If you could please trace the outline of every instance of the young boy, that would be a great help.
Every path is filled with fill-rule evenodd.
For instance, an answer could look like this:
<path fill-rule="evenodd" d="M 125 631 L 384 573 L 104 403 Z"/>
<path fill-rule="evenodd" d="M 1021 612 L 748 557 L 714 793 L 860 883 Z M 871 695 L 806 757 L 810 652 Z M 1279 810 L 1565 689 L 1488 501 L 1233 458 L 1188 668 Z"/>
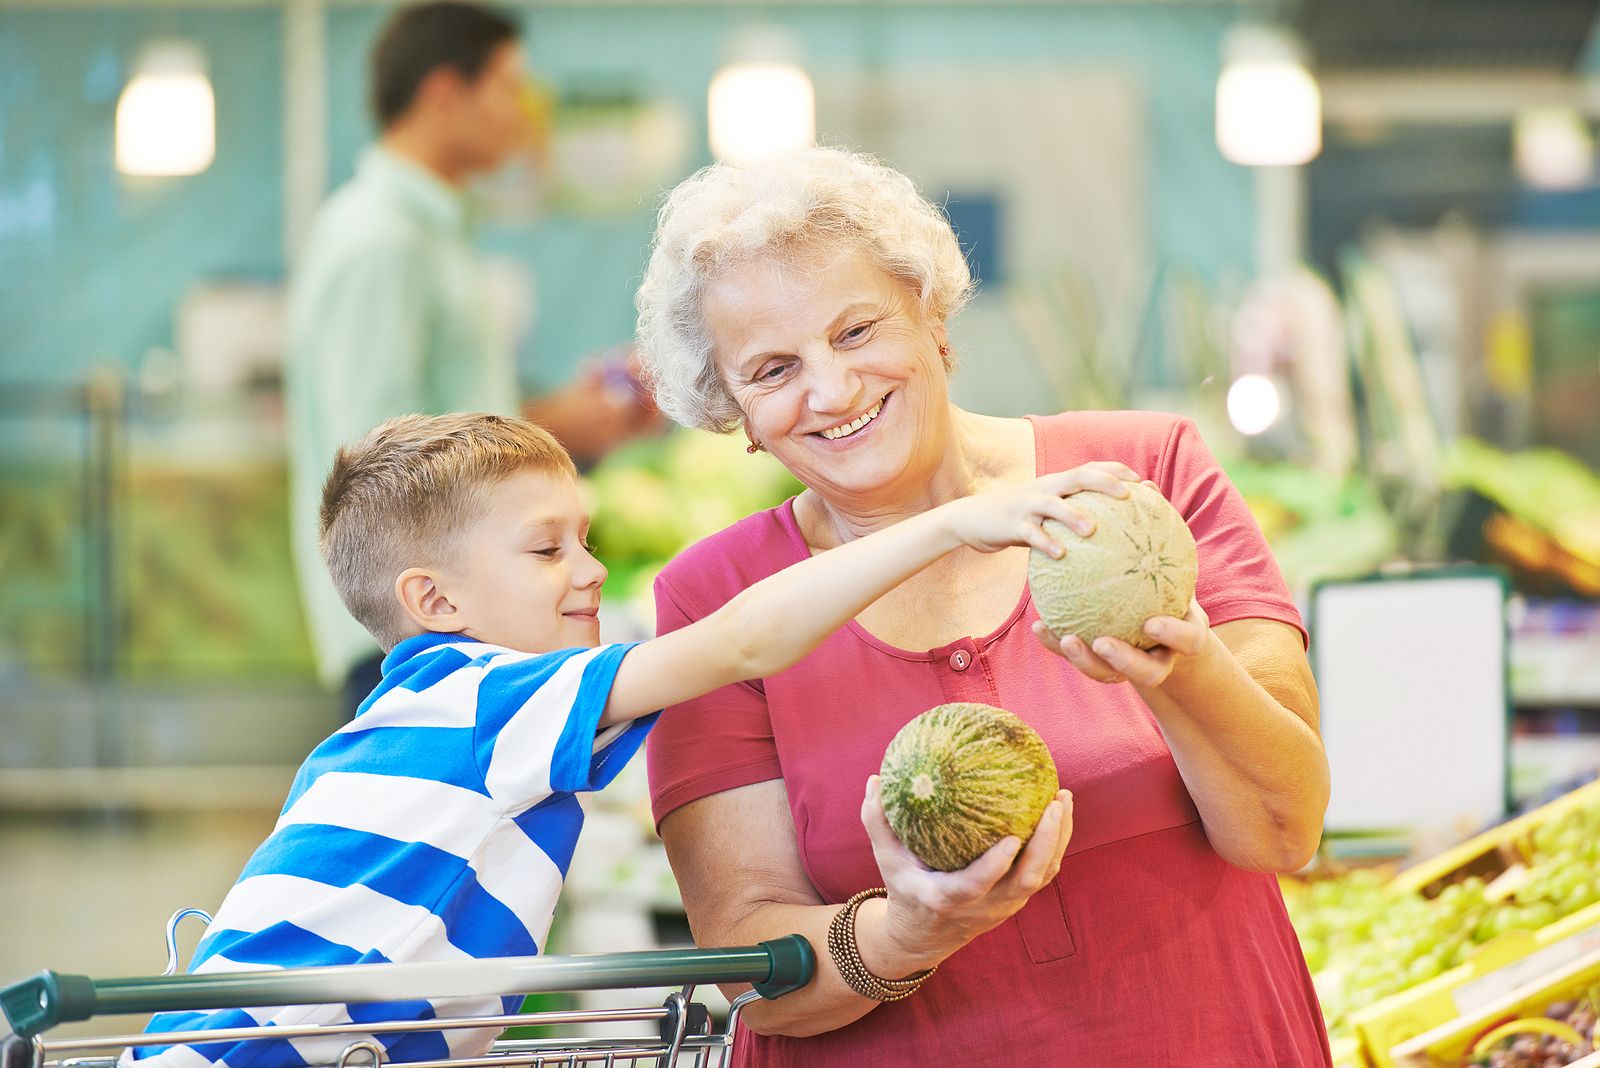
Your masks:
<path fill-rule="evenodd" d="M 539 954 L 584 817 L 576 793 L 604 787 L 636 751 L 662 708 L 739 681 L 771 675 L 795 663 L 880 595 L 950 550 L 966 545 L 987 552 L 1025 543 L 1059 554 L 1039 525 L 1047 517 L 1081 527 L 1062 474 L 958 500 L 794 565 L 748 588 L 717 612 L 676 632 L 632 645 L 600 645 L 597 612 L 605 570 L 587 548 L 588 526 L 572 462 L 553 438 L 531 423 L 485 414 L 391 419 L 339 453 L 323 490 L 320 549 L 344 604 L 387 650 L 381 681 L 352 721 L 315 749 L 299 772 L 273 834 L 254 854 L 195 952 L 192 972 Z M 161 1014 L 150 1030 L 380 1021 L 513 1011 L 517 999 L 490 998 Z M 143 1064 L 271 1066 L 334 1062 L 353 1036 L 174 1046 L 134 1053 Z M 492 1029 L 461 1029 L 380 1036 L 389 1060 L 419 1060 L 482 1053 L 496 1036 Z"/>

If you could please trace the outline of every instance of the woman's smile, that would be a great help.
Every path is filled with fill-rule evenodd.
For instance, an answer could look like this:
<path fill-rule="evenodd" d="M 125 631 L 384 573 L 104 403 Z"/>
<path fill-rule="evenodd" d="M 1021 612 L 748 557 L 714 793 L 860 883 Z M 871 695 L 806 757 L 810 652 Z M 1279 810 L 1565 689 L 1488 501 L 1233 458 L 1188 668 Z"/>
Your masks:
<path fill-rule="evenodd" d="M 831 443 L 847 444 L 852 443 L 866 435 L 870 428 L 874 427 L 892 392 L 883 396 L 865 412 L 851 420 L 817 432 L 813 435 Z"/>

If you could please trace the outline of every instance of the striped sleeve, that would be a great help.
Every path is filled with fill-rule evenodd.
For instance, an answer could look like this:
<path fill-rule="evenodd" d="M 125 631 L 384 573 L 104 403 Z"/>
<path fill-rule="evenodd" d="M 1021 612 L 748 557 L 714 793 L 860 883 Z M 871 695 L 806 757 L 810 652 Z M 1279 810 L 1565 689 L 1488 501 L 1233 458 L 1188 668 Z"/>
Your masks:
<path fill-rule="evenodd" d="M 638 749 L 658 713 L 600 732 L 599 725 L 618 668 L 633 644 L 617 644 L 541 655 L 503 654 L 491 657 L 479 685 L 475 748 L 488 794 L 506 814 L 518 814 L 556 793 L 595 790 L 607 785 Z"/>

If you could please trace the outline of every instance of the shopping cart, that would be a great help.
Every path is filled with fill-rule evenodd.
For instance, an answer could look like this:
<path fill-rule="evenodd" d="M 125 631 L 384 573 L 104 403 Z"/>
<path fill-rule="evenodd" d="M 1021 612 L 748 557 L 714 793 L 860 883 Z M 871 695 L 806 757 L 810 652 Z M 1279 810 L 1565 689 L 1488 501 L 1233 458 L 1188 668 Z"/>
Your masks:
<path fill-rule="evenodd" d="M 756 998 L 776 998 L 805 986 L 815 972 L 815 953 L 803 936 L 791 935 L 750 947 L 664 950 L 587 955 L 519 957 L 433 963 L 366 964 L 286 970 L 176 975 L 174 927 L 182 912 L 168 925 L 169 973 L 159 976 L 99 980 L 49 970 L 0 990 L 0 1004 L 15 1033 L 0 1043 L 0 1068 L 111 1068 L 125 1048 L 258 1040 L 334 1040 L 330 1068 L 376 1068 L 386 1057 L 380 1036 L 459 1029 L 562 1028 L 601 1024 L 637 1024 L 641 1034 L 598 1038 L 566 1036 L 502 1039 L 482 1056 L 410 1063 L 413 1068 L 548 1068 L 583 1065 L 721 1068 L 729 1062 L 741 1008 Z M 665 986 L 679 986 L 659 1006 L 461 1016 L 387 1022 L 252 1026 L 226 1029 L 48 1039 L 43 1034 L 61 1023 L 117 1014 L 493 996 Z M 732 1000 L 724 1026 L 717 1028 L 706 1005 L 694 999 L 697 985 L 750 982 L 754 988 Z"/>

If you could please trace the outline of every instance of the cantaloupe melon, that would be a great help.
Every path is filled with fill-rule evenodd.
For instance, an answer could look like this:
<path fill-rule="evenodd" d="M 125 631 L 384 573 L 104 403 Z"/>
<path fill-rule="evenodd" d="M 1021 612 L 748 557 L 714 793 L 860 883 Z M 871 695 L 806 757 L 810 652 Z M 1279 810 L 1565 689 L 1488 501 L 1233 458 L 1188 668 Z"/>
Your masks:
<path fill-rule="evenodd" d="M 1007 835 L 1018 835 L 1025 843 L 1060 786 L 1057 770 L 1046 744 L 1032 728 L 1009 711 L 978 703 L 951 703 L 934 707 L 904 725 L 888 746 L 880 772 L 880 797 L 891 827 L 909 850 L 931 869 L 950 871 L 964 868 Z"/>
<path fill-rule="evenodd" d="M 1088 643 L 1101 636 L 1115 637 L 1143 649 L 1157 644 L 1143 631 L 1146 620 L 1159 615 L 1184 618 L 1194 597 L 1197 574 L 1197 555 L 1193 537 L 1180 513 L 1152 485 L 1133 484 L 1126 499 L 1090 491 L 1071 495 L 1070 504 L 1093 518 L 1097 527 L 1087 539 L 1051 519 L 1044 522 L 1045 531 L 1066 549 L 1065 556 L 1058 560 L 1034 549 L 1030 553 L 1028 581 L 1034 604 L 1043 622 L 1059 639 L 1073 634 Z"/>

